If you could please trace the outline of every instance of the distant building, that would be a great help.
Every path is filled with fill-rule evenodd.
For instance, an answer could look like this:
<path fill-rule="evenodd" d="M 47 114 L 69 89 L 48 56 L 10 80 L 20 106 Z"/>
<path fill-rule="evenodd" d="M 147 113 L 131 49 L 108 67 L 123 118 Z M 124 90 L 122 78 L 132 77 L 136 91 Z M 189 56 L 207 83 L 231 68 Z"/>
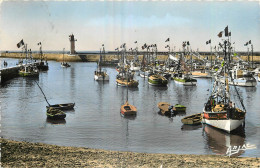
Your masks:
<path fill-rule="evenodd" d="M 70 54 L 76 54 L 75 47 L 75 41 L 77 41 L 77 39 L 75 39 L 73 34 L 71 35 L 69 35 L 70 44 L 71 44 Z"/>

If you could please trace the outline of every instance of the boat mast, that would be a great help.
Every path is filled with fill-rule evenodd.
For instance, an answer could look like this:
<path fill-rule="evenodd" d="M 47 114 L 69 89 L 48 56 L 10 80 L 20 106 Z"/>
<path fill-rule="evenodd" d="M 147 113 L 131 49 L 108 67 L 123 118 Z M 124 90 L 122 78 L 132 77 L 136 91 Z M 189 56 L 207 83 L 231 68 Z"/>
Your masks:
<path fill-rule="evenodd" d="M 63 65 L 64 63 L 64 56 L 65 48 L 63 48 Z"/>
<path fill-rule="evenodd" d="M 127 93 L 126 102 L 128 102 L 128 72 L 126 73 L 127 85 Z"/>

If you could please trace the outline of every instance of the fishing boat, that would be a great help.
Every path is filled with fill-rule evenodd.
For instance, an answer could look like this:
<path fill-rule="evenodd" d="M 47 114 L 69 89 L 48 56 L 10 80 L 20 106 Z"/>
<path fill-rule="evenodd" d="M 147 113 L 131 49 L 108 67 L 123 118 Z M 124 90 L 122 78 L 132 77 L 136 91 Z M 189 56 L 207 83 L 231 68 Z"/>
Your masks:
<path fill-rule="evenodd" d="M 37 67 L 34 66 L 29 64 L 25 64 L 27 65 L 21 66 L 21 69 L 19 71 L 19 76 L 24 77 L 38 77 L 39 75 L 39 71 L 38 71 Z"/>
<path fill-rule="evenodd" d="M 177 104 L 173 107 L 177 110 L 175 111 L 181 112 L 185 112 L 186 111 L 186 107 L 183 105 Z"/>
<path fill-rule="evenodd" d="M 137 87 L 138 87 L 139 83 L 138 81 L 134 80 L 134 74 L 129 72 L 126 68 L 126 71 L 124 68 L 123 71 L 122 71 L 117 75 L 116 80 L 116 84 L 119 86 Z"/>
<path fill-rule="evenodd" d="M 69 63 L 65 62 L 64 57 L 65 48 L 63 48 L 63 62 L 61 63 L 61 67 L 65 67 L 66 68 L 71 66 Z"/>
<path fill-rule="evenodd" d="M 254 87 L 258 84 L 257 83 L 256 79 L 252 76 L 253 77 L 245 77 L 234 79 L 233 78 L 231 79 L 230 77 L 228 81 L 229 85 L 233 85 L 247 87 Z M 223 77 L 221 80 L 221 81 L 223 84 L 225 80 L 224 79 Z"/>
<path fill-rule="evenodd" d="M 197 80 L 193 78 L 188 74 L 180 73 L 181 72 L 174 74 L 173 77 L 174 81 L 179 84 L 181 84 L 185 86 L 192 86 L 197 85 Z"/>
<path fill-rule="evenodd" d="M 201 124 L 202 119 L 202 115 L 203 114 L 200 113 L 196 114 L 185 117 L 182 119 L 181 120 L 182 123 L 188 125 L 194 125 Z"/>
<path fill-rule="evenodd" d="M 118 86 L 123 86 L 134 87 L 138 87 L 139 83 L 138 81 L 131 79 L 127 79 L 129 80 L 122 78 L 124 77 L 117 77 L 116 82 Z"/>
<path fill-rule="evenodd" d="M 109 79 L 109 75 L 105 72 L 107 71 L 103 70 L 99 69 L 100 70 L 95 71 L 94 78 L 95 80 L 100 81 L 108 81 Z"/>
<path fill-rule="evenodd" d="M 62 62 L 61 65 L 61 67 L 70 67 L 71 65 L 70 64 L 66 62 Z"/>
<path fill-rule="evenodd" d="M 211 78 L 212 77 L 209 72 L 204 71 L 206 70 L 200 70 L 202 71 L 196 70 L 198 71 L 194 71 L 191 73 L 193 78 Z"/>
<path fill-rule="evenodd" d="M 47 109 L 52 108 L 62 110 L 69 110 L 74 109 L 75 103 L 66 103 L 64 104 L 57 104 L 46 106 Z"/>
<path fill-rule="evenodd" d="M 126 100 L 125 104 L 122 105 L 120 109 L 120 113 L 124 116 L 135 116 L 137 112 L 137 108 L 133 105 L 129 104 L 128 99 L 128 83 L 127 86 L 127 93 Z M 127 78 L 128 80 L 128 77 Z"/>
<path fill-rule="evenodd" d="M 38 77 L 39 75 L 39 71 L 35 65 L 31 64 L 27 64 L 28 52 L 29 51 L 30 55 L 31 54 L 31 50 L 29 50 L 27 50 L 27 44 L 25 44 L 26 61 L 26 64 L 25 65 L 21 64 L 20 67 L 19 73 L 18 71 L 19 76 L 26 77 Z"/>
<path fill-rule="evenodd" d="M 49 108 L 46 113 L 47 117 L 47 118 L 54 119 L 64 119 L 66 116 L 66 114 L 62 111 L 58 109 L 53 108 Z"/>
<path fill-rule="evenodd" d="M 148 78 L 148 82 L 150 85 L 161 86 L 167 86 L 168 82 L 168 80 L 163 76 L 159 74 L 153 74 L 155 75 L 150 75 Z"/>
<path fill-rule="evenodd" d="M 109 76 L 106 71 L 107 70 L 103 70 L 101 66 L 102 57 L 101 50 L 100 53 L 100 58 L 98 62 L 98 66 L 96 71 L 94 73 L 94 79 L 99 81 L 102 80 L 100 81 L 105 81 L 109 80 Z"/>
<path fill-rule="evenodd" d="M 160 113 L 163 115 L 170 115 L 175 114 L 176 110 L 175 107 L 166 102 L 159 102 L 157 105 L 157 106 L 160 110 Z"/>
<path fill-rule="evenodd" d="M 129 116 L 136 115 L 137 111 L 137 108 L 134 106 L 130 104 L 129 103 L 127 100 L 125 104 L 121 106 L 120 111 L 123 116 Z"/>
<path fill-rule="evenodd" d="M 234 92 L 230 92 L 230 90 L 228 79 L 230 77 L 232 81 L 232 77 L 230 74 L 229 70 L 229 61 L 228 56 L 226 52 L 227 45 L 230 44 L 225 39 L 224 44 L 224 50 L 223 48 L 224 54 L 224 61 L 223 61 L 221 69 L 216 73 L 212 91 L 210 96 L 208 100 L 203 109 L 203 117 L 202 122 L 204 123 L 223 130 L 229 133 L 233 131 L 239 127 L 243 125 L 244 126 L 246 111 L 245 107 L 244 107 L 242 98 L 241 98 L 235 85 L 231 89 L 234 89 Z M 220 73 L 226 74 L 224 76 L 224 83 L 220 81 Z M 236 98 L 237 97 L 239 101 L 239 104 L 235 104 L 235 100 L 231 101 L 232 97 Z M 240 103 L 242 109 L 238 107 Z M 232 96 L 236 93 L 236 97 Z"/>
<path fill-rule="evenodd" d="M 133 71 L 139 71 L 140 69 L 140 67 L 138 63 L 136 62 L 131 62 L 130 65 L 130 70 Z"/>
<path fill-rule="evenodd" d="M 40 62 L 37 64 L 37 68 L 42 71 L 47 71 L 49 69 L 47 60 L 46 59 L 44 63 L 44 58 L 42 50 L 42 45 L 40 41 L 38 44 L 39 46 L 40 44 Z"/>

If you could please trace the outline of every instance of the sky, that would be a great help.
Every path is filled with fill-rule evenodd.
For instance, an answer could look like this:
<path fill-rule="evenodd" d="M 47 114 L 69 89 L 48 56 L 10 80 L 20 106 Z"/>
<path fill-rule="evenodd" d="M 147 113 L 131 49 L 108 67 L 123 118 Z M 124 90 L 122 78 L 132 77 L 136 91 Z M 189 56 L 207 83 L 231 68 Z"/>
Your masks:
<path fill-rule="evenodd" d="M 159 51 L 167 51 L 165 39 L 170 38 L 170 46 L 177 51 L 181 48 L 183 41 L 189 41 L 190 45 L 193 50 L 206 51 L 210 51 L 210 45 L 206 45 L 206 41 L 211 40 L 213 46 L 217 45 L 222 39 L 217 36 L 219 32 L 224 30 L 227 25 L 231 34 L 231 43 L 235 42 L 234 46 L 237 51 L 245 51 L 248 49 L 244 45 L 247 41 L 251 40 L 255 51 L 260 51 L 260 8 L 259 1 L 199 1 L 97 1 L 39 1 L 16 1 L 0 0 L 0 51 L 12 50 L 21 51 L 16 45 L 22 38 L 31 50 L 39 50 L 38 42 L 42 43 L 43 50 L 61 51 L 64 47 L 67 51 L 70 48 L 69 35 L 73 33 L 76 39 L 76 51 L 98 51 L 104 43 L 106 50 L 113 51 L 122 44 L 126 43 L 127 49 L 136 47 L 135 41 L 137 41 L 139 50 L 144 43 L 148 44 L 157 44 Z"/>

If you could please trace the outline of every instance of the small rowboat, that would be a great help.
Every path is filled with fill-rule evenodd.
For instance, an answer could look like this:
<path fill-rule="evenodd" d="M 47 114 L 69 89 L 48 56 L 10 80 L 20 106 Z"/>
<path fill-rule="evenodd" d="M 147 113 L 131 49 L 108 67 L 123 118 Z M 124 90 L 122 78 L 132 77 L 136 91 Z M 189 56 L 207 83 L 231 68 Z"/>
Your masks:
<path fill-rule="evenodd" d="M 49 108 L 46 113 L 47 117 L 47 118 L 52 119 L 64 119 L 66 116 L 66 114 L 62 111 L 58 109 L 53 108 Z"/>
<path fill-rule="evenodd" d="M 186 111 L 186 107 L 182 105 L 178 104 L 177 104 L 174 106 L 176 110 L 177 111 L 183 112 Z"/>
<path fill-rule="evenodd" d="M 171 105 L 167 102 L 159 102 L 157 105 L 157 106 L 160 110 L 161 114 L 164 115 L 170 114 L 170 109 L 169 108 Z"/>
<path fill-rule="evenodd" d="M 200 113 L 192 115 L 191 115 L 183 118 L 181 121 L 183 124 L 192 125 L 196 125 L 201 123 L 202 119 L 202 114 Z"/>
<path fill-rule="evenodd" d="M 134 106 L 129 104 L 127 100 L 125 104 L 121 106 L 120 111 L 123 116 L 129 116 L 136 115 L 137 111 L 137 108 Z"/>
<path fill-rule="evenodd" d="M 75 104 L 76 103 L 67 103 L 65 104 L 58 104 L 46 106 L 47 110 L 51 107 L 52 108 L 62 110 L 70 110 L 74 108 Z"/>

